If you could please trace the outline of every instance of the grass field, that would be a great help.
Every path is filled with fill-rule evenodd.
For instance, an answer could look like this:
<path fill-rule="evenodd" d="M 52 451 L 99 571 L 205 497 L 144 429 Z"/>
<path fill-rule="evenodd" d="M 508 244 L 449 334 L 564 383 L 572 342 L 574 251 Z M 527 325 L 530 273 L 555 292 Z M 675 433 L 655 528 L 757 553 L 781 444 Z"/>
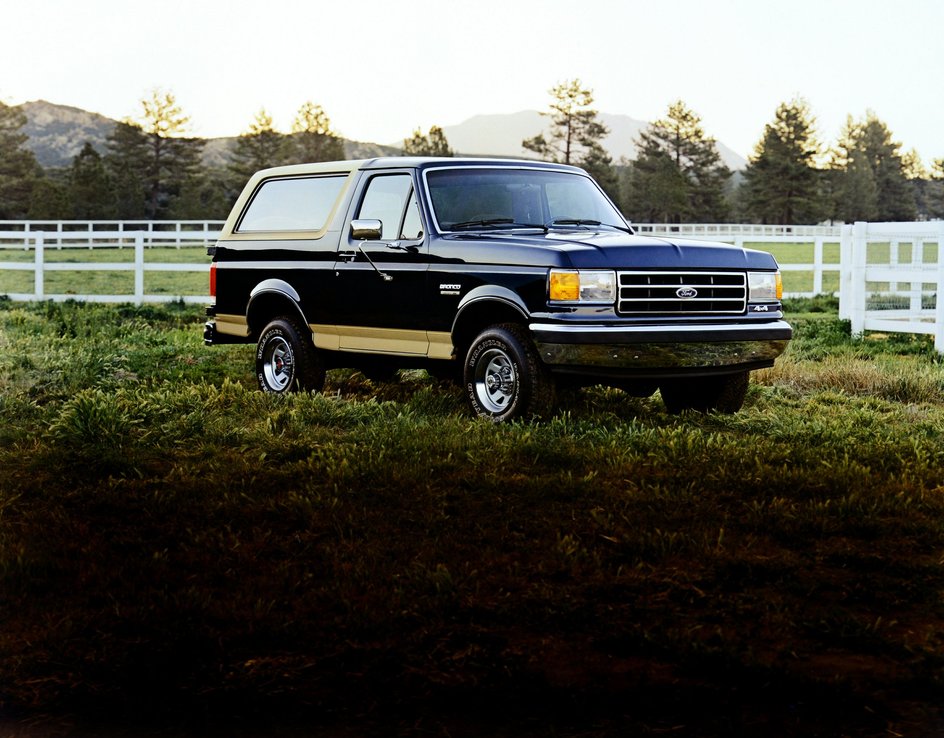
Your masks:
<path fill-rule="evenodd" d="M 855 341 L 828 299 L 791 302 L 797 337 L 775 368 L 755 373 L 744 410 L 734 416 L 665 413 L 658 397 L 639 399 L 603 387 L 581 391 L 548 423 L 496 426 L 468 417 L 459 390 L 419 372 L 402 372 L 397 383 L 376 384 L 351 371 L 331 371 L 324 394 L 272 398 L 254 390 L 251 347 L 203 347 L 200 310 L 176 304 L 160 307 L 0 303 L 0 736 L 593 736 L 936 736 L 944 732 L 944 368 L 926 338 L 873 336 Z"/>

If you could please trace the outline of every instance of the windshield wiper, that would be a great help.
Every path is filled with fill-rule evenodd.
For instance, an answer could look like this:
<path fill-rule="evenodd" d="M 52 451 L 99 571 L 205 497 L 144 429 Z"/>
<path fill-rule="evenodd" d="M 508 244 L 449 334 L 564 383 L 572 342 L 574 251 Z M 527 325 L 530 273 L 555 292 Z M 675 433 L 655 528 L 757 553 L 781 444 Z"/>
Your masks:
<path fill-rule="evenodd" d="M 522 223 L 516 222 L 511 218 L 494 218 L 492 219 L 483 219 L 473 220 L 456 223 L 446 226 L 447 230 L 462 230 L 480 228 L 538 228 L 546 231 L 547 226 L 543 224 Z"/>
<path fill-rule="evenodd" d="M 614 229 L 630 233 L 632 232 L 628 227 L 609 224 L 605 224 L 597 220 L 590 219 L 570 218 L 555 218 L 547 224 L 547 228 L 558 226 L 574 226 L 601 227 Z"/>

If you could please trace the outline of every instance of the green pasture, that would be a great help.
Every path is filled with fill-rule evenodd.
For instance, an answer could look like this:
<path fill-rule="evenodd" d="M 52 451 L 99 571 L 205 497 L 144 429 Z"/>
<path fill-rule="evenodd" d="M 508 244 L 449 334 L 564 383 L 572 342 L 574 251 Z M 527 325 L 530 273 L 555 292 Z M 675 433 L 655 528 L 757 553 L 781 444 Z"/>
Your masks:
<path fill-rule="evenodd" d="M 754 373 L 744 410 L 735 415 L 667 414 L 659 401 L 597 386 L 574 393 L 548 422 L 495 425 L 469 417 L 459 388 L 418 371 L 401 372 L 395 382 L 375 383 L 354 371 L 331 371 L 323 394 L 272 397 L 255 390 L 252 346 L 203 346 L 199 307 L 0 303 L 0 733 L 6 735 L 145 736 L 569 736 L 931 736 L 944 722 L 944 368 L 926 336 L 851 337 L 831 298 L 788 302 L 797 337 L 776 367 Z"/>

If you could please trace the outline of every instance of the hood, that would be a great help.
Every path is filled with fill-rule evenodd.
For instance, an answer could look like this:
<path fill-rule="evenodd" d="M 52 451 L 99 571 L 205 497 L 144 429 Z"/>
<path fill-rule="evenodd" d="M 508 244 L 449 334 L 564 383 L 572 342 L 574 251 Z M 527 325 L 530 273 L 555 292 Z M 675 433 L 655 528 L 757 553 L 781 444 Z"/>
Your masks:
<path fill-rule="evenodd" d="M 497 257 L 499 253 L 515 262 L 522 258 L 533 264 L 543 261 L 536 251 L 547 250 L 546 265 L 576 268 L 649 269 L 777 269 L 776 259 L 766 252 L 742 248 L 719 242 L 651 237 L 611 231 L 571 230 L 558 231 L 546 233 L 528 232 L 491 232 L 449 237 L 464 241 L 474 241 L 477 249 L 488 248 Z M 499 260 L 508 263 L 504 257 Z"/>

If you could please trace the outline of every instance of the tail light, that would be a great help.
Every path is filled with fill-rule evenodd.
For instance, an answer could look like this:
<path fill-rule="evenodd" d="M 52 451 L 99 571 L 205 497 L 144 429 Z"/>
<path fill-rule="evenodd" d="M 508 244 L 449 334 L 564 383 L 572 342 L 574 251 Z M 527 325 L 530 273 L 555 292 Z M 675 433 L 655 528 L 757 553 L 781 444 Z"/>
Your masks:
<path fill-rule="evenodd" d="M 216 274 L 217 264 L 214 262 L 210 264 L 209 279 L 209 293 L 211 297 L 216 297 Z"/>

